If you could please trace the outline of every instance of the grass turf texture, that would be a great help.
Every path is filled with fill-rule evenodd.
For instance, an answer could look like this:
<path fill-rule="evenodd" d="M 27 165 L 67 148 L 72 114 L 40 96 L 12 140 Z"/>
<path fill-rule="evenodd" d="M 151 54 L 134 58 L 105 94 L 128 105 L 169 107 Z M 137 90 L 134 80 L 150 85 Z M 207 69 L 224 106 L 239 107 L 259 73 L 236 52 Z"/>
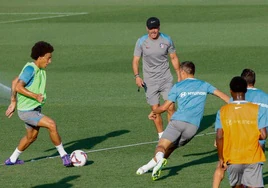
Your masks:
<path fill-rule="evenodd" d="M 141 1 L 105 0 L 101 1 L 71 0 L 61 1 L 4 1 L 0 3 L 0 35 L 1 55 L 0 72 L 0 82 L 10 87 L 11 81 L 19 72 L 25 63 L 30 60 L 30 49 L 37 40 L 49 41 L 55 48 L 52 64 L 47 67 L 47 88 L 48 100 L 42 111 L 55 120 L 67 151 L 71 153 L 74 149 L 81 149 L 88 152 L 89 161 L 88 165 L 80 168 L 64 168 L 56 151 L 49 139 L 47 131 L 42 129 L 36 142 L 19 157 L 27 162 L 23 166 L 1 167 L 1 186 L 6 187 L 80 187 L 84 186 L 101 187 L 193 187 L 206 188 L 211 186 L 212 177 L 217 161 L 217 154 L 213 145 L 215 134 L 195 137 L 189 144 L 172 154 L 158 181 L 152 182 L 150 173 L 140 176 L 135 175 L 136 170 L 152 158 L 156 143 L 101 151 L 101 149 L 155 141 L 157 137 L 153 123 L 146 118 L 150 107 L 145 103 L 144 91 L 138 93 L 133 78 L 131 64 L 134 46 L 137 38 L 145 34 L 145 20 L 152 15 L 161 19 L 161 31 L 171 36 L 175 44 L 181 61 L 191 60 L 197 65 L 196 77 L 206 80 L 224 92 L 229 93 L 228 83 L 232 77 L 240 74 L 243 68 L 253 68 L 257 74 L 257 87 L 266 91 L 267 47 L 268 41 L 266 36 L 268 16 L 268 3 L 261 1 L 190 1 Z M 10 119 L 4 118 L 4 112 L 8 104 L 8 92 L 2 88 L 0 98 L 0 122 L 1 128 L 0 161 L 4 161 L 14 150 L 25 131 L 23 124 L 16 114 Z M 207 102 L 204 118 L 198 134 L 210 133 L 214 131 L 215 114 L 223 102 L 216 98 L 209 96 Z M 268 166 L 264 164 L 264 183 L 268 185 Z M 227 175 L 222 183 L 222 187 L 228 187 Z M 43 14 L 25 14 L 34 12 Z M 56 158 L 47 159 L 48 155 Z M 76 15 L 71 13 L 87 13 Z M 33 158 L 37 161 L 30 162 Z"/>

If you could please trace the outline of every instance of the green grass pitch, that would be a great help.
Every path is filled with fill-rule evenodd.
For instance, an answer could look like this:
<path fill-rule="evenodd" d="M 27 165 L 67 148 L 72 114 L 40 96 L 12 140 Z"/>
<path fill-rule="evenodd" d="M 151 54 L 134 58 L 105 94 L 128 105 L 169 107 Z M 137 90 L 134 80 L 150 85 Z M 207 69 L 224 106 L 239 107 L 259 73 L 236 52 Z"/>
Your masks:
<path fill-rule="evenodd" d="M 0 11 L 0 121 L 1 131 L 0 154 L 0 168 L 1 186 L 9 188 L 20 187 L 42 188 L 47 187 L 153 187 L 206 188 L 211 187 L 212 178 L 217 162 L 217 152 L 213 145 L 215 136 L 214 131 L 215 113 L 224 103 L 215 97 L 208 97 L 203 120 L 198 135 L 190 143 L 174 152 L 162 172 L 161 178 L 153 183 L 150 173 L 140 176 L 135 175 L 136 170 L 152 158 L 156 144 L 157 136 L 152 122 L 146 118 L 150 110 L 145 100 L 144 91 L 138 92 L 134 82 L 131 63 L 136 39 L 146 33 L 145 22 L 149 16 L 158 16 L 161 22 L 161 31 L 171 36 L 176 46 L 180 61 L 190 60 L 196 64 L 196 77 L 208 81 L 219 89 L 229 94 L 228 84 L 232 77 L 240 74 L 243 68 L 253 68 L 257 75 L 256 87 L 267 91 L 268 29 L 268 3 L 261 0 L 228 0 L 224 1 L 206 0 L 171 0 L 167 1 L 153 0 L 56 0 L 15 1 L 1 0 Z M 89 160 L 85 167 L 64 168 L 46 130 L 42 129 L 36 142 L 19 157 L 27 162 L 22 166 L 4 166 L 3 161 L 11 155 L 25 131 L 23 124 L 16 114 L 10 120 L 3 115 L 8 105 L 9 92 L 7 88 L 11 86 L 11 80 L 16 76 L 27 61 L 31 61 L 30 50 L 33 44 L 41 39 L 47 41 L 54 45 L 53 62 L 47 67 L 47 102 L 42 111 L 55 120 L 67 152 L 71 153 L 74 149 L 81 149 L 87 152 Z M 268 186 L 268 165 L 264 164 L 264 184 Z M 227 175 L 222 183 L 222 187 L 229 187 Z M 166 125 L 166 114 L 163 115 Z"/>

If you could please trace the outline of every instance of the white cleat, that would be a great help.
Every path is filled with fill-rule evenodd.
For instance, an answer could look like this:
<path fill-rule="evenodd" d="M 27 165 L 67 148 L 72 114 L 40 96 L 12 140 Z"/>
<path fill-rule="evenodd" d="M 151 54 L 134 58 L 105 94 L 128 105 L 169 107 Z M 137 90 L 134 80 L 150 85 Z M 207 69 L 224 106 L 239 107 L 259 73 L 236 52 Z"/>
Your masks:
<path fill-rule="evenodd" d="M 141 175 L 146 173 L 148 170 L 145 170 L 143 167 L 143 166 L 139 168 L 136 172 L 137 175 Z"/>

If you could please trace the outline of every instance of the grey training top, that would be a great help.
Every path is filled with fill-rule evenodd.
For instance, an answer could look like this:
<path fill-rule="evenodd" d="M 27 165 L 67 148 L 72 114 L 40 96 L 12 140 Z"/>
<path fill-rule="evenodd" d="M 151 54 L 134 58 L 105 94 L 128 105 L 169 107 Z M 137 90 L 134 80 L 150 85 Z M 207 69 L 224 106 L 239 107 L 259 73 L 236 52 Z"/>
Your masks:
<path fill-rule="evenodd" d="M 134 52 L 134 56 L 142 57 L 143 65 L 143 78 L 146 83 L 155 83 L 161 80 L 172 79 L 172 75 L 170 71 L 168 59 L 168 54 L 171 53 L 175 53 L 175 48 L 174 44 L 169 36 L 162 33 L 159 33 L 159 35 L 158 39 L 154 40 L 149 38 L 148 33 L 137 40 Z"/>

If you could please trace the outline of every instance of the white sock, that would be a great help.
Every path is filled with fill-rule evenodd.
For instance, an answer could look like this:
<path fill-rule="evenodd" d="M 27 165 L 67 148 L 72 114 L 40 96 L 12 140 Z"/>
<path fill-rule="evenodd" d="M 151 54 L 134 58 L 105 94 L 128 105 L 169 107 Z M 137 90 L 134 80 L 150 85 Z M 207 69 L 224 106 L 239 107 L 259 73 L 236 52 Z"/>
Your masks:
<path fill-rule="evenodd" d="M 147 171 L 151 169 L 156 166 L 157 163 L 156 162 L 154 159 L 154 158 L 150 160 L 147 164 L 142 166 L 142 169 L 146 171 Z"/>
<path fill-rule="evenodd" d="M 19 156 L 22 152 L 23 151 L 21 151 L 16 148 L 12 155 L 10 157 L 10 161 L 13 163 L 15 163 L 17 160 Z"/>
<path fill-rule="evenodd" d="M 162 132 L 158 133 L 159 140 L 163 134 L 163 132 Z"/>
<path fill-rule="evenodd" d="M 164 153 L 162 152 L 157 152 L 155 156 L 155 157 L 158 163 L 158 161 L 164 158 Z"/>
<path fill-rule="evenodd" d="M 62 142 L 60 145 L 56 146 L 55 146 L 59 153 L 61 157 L 62 157 L 67 154 L 63 147 Z"/>

